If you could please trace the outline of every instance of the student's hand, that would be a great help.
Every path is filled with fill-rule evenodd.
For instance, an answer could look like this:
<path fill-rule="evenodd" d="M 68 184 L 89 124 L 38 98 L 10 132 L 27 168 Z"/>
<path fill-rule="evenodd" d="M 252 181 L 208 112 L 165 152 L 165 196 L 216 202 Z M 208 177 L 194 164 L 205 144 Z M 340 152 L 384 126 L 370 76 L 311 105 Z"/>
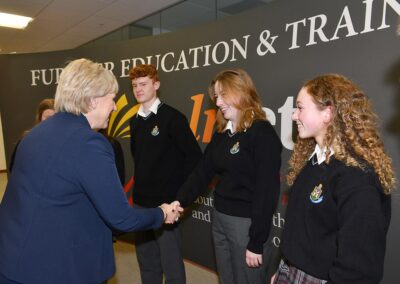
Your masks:
<path fill-rule="evenodd" d="M 179 206 L 163 203 L 160 207 L 163 210 L 164 214 L 164 222 L 167 224 L 172 224 L 175 222 L 179 220 L 180 213 L 184 210 Z"/>
<path fill-rule="evenodd" d="M 179 207 L 180 209 L 181 207 L 182 211 L 179 212 L 182 212 L 183 211 L 182 207 L 180 206 L 180 202 L 178 201 L 174 201 L 170 204 L 172 205 L 174 209 L 179 211 Z"/>
<path fill-rule="evenodd" d="M 275 280 L 277 274 L 275 273 L 271 278 L 270 284 L 273 284 Z"/>
<path fill-rule="evenodd" d="M 175 220 L 176 221 L 178 221 L 179 217 L 180 217 L 184 210 L 180 205 L 180 202 L 179 201 L 175 201 L 170 204 L 173 208 L 175 211 L 179 212 L 178 218 L 177 216 Z"/>
<path fill-rule="evenodd" d="M 249 267 L 259 267 L 262 263 L 262 254 L 256 254 L 248 250 L 246 250 L 246 262 Z"/>

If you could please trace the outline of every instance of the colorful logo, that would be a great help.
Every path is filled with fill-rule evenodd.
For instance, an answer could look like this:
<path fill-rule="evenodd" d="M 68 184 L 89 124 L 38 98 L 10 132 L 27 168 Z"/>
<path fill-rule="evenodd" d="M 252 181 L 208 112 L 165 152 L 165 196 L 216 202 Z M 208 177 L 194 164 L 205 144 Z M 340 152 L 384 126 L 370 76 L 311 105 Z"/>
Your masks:
<path fill-rule="evenodd" d="M 310 199 L 312 203 L 319 203 L 323 201 L 323 197 L 322 184 L 317 185 L 319 186 L 315 186 L 313 190 L 310 195 Z"/>

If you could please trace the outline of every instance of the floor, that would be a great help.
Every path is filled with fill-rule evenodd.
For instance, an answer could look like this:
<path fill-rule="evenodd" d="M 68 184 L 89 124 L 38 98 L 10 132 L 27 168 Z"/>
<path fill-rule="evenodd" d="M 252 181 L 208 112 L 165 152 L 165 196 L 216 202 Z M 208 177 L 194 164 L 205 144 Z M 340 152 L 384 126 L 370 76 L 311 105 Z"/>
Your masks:
<path fill-rule="evenodd" d="M 137 284 L 141 283 L 140 278 L 138 265 L 135 252 L 135 246 L 129 243 L 121 241 L 117 241 L 114 245 L 116 265 L 116 273 L 114 277 L 107 282 L 107 284 Z M 185 261 L 185 265 L 187 277 L 187 284 L 218 284 L 218 279 L 215 273 L 187 261 Z M 0 173 L 0 201 L 2 199 L 7 182 L 7 173 Z"/>
<path fill-rule="evenodd" d="M 114 277 L 107 282 L 107 284 L 124 284 L 133 283 L 131 284 L 141 283 L 139 273 L 138 265 L 135 253 L 135 249 L 134 245 L 127 243 L 118 241 L 114 244 L 114 248 L 116 257 L 116 273 Z M 187 277 L 187 283 L 190 284 L 217 284 L 218 280 L 216 274 L 208 271 L 198 266 L 185 261 L 185 265 Z"/>

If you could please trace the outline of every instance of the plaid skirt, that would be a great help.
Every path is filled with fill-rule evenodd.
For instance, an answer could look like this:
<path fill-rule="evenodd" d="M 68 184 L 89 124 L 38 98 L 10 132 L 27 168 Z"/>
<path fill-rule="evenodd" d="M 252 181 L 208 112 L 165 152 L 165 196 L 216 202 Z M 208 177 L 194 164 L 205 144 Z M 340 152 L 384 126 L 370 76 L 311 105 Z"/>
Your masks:
<path fill-rule="evenodd" d="M 325 280 L 319 279 L 310 275 L 299 269 L 293 266 L 289 265 L 283 260 L 281 260 L 276 276 L 274 280 L 274 284 L 323 284 L 328 282 Z"/>

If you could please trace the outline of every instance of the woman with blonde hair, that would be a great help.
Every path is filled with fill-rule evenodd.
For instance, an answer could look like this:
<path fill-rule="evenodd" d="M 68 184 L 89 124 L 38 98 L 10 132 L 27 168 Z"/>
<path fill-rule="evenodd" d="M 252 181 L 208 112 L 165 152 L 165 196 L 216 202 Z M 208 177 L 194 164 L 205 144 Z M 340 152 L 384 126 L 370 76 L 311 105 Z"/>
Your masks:
<path fill-rule="evenodd" d="M 179 215 L 170 205 L 162 204 L 160 208 L 136 209 L 130 207 L 125 196 L 118 176 L 112 147 L 103 135 L 93 130 L 107 127 L 110 113 L 116 110 L 114 99 L 118 90 L 118 86 L 115 76 L 99 64 L 86 59 L 78 59 L 69 63 L 61 73 L 55 97 L 56 115 L 33 128 L 22 140 L 18 148 L 14 168 L 9 180 L 0 208 L 0 283 L 5 284 L 24 283 L 59 284 L 82 283 L 103 283 L 114 274 L 115 268 L 113 252 L 111 228 L 122 231 L 135 231 L 161 227 L 163 222 L 172 223 Z"/>
<path fill-rule="evenodd" d="M 271 124 L 267 121 L 265 113 L 262 108 L 261 102 L 251 78 L 243 69 L 221 71 L 210 84 L 209 91 L 210 97 L 218 107 L 216 127 L 216 131 L 206 149 L 202 159 L 186 182 L 179 190 L 175 204 L 187 207 L 202 193 L 206 190 L 209 183 L 214 176 L 218 177 L 214 192 L 214 203 L 215 209 L 213 213 L 212 231 L 218 271 L 221 284 L 252 284 L 265 283 L 267 266 L 271 250 L 270 243 L 267 243 L 272 218 L 280 192 L 280 180 L 279 176 L 282 146 L 279 138 Z"/>
<path fill-rule="evenodd" d="M 352 82 L 343 76 L 334 73 L 313 78 L 301 88 L 297 98 L 297 108 L 291 118 L 296 122 L 298 130 L 298 138 L 289 164 L 290 168 L 287 177 L 288 183 L 291 187 L 281 248 L 283 258 L 280 264 L 274 283 L 284 284 L 289 283 L 379 283 L 383 276 L 383 269 L 386 239 L 391 213 L 391 201 L 390 194 L 395 184 L 395 178 L 391 160 L 385 152 L 382 141 L 377 131 L 377 118 L 366 95 Z"/>

